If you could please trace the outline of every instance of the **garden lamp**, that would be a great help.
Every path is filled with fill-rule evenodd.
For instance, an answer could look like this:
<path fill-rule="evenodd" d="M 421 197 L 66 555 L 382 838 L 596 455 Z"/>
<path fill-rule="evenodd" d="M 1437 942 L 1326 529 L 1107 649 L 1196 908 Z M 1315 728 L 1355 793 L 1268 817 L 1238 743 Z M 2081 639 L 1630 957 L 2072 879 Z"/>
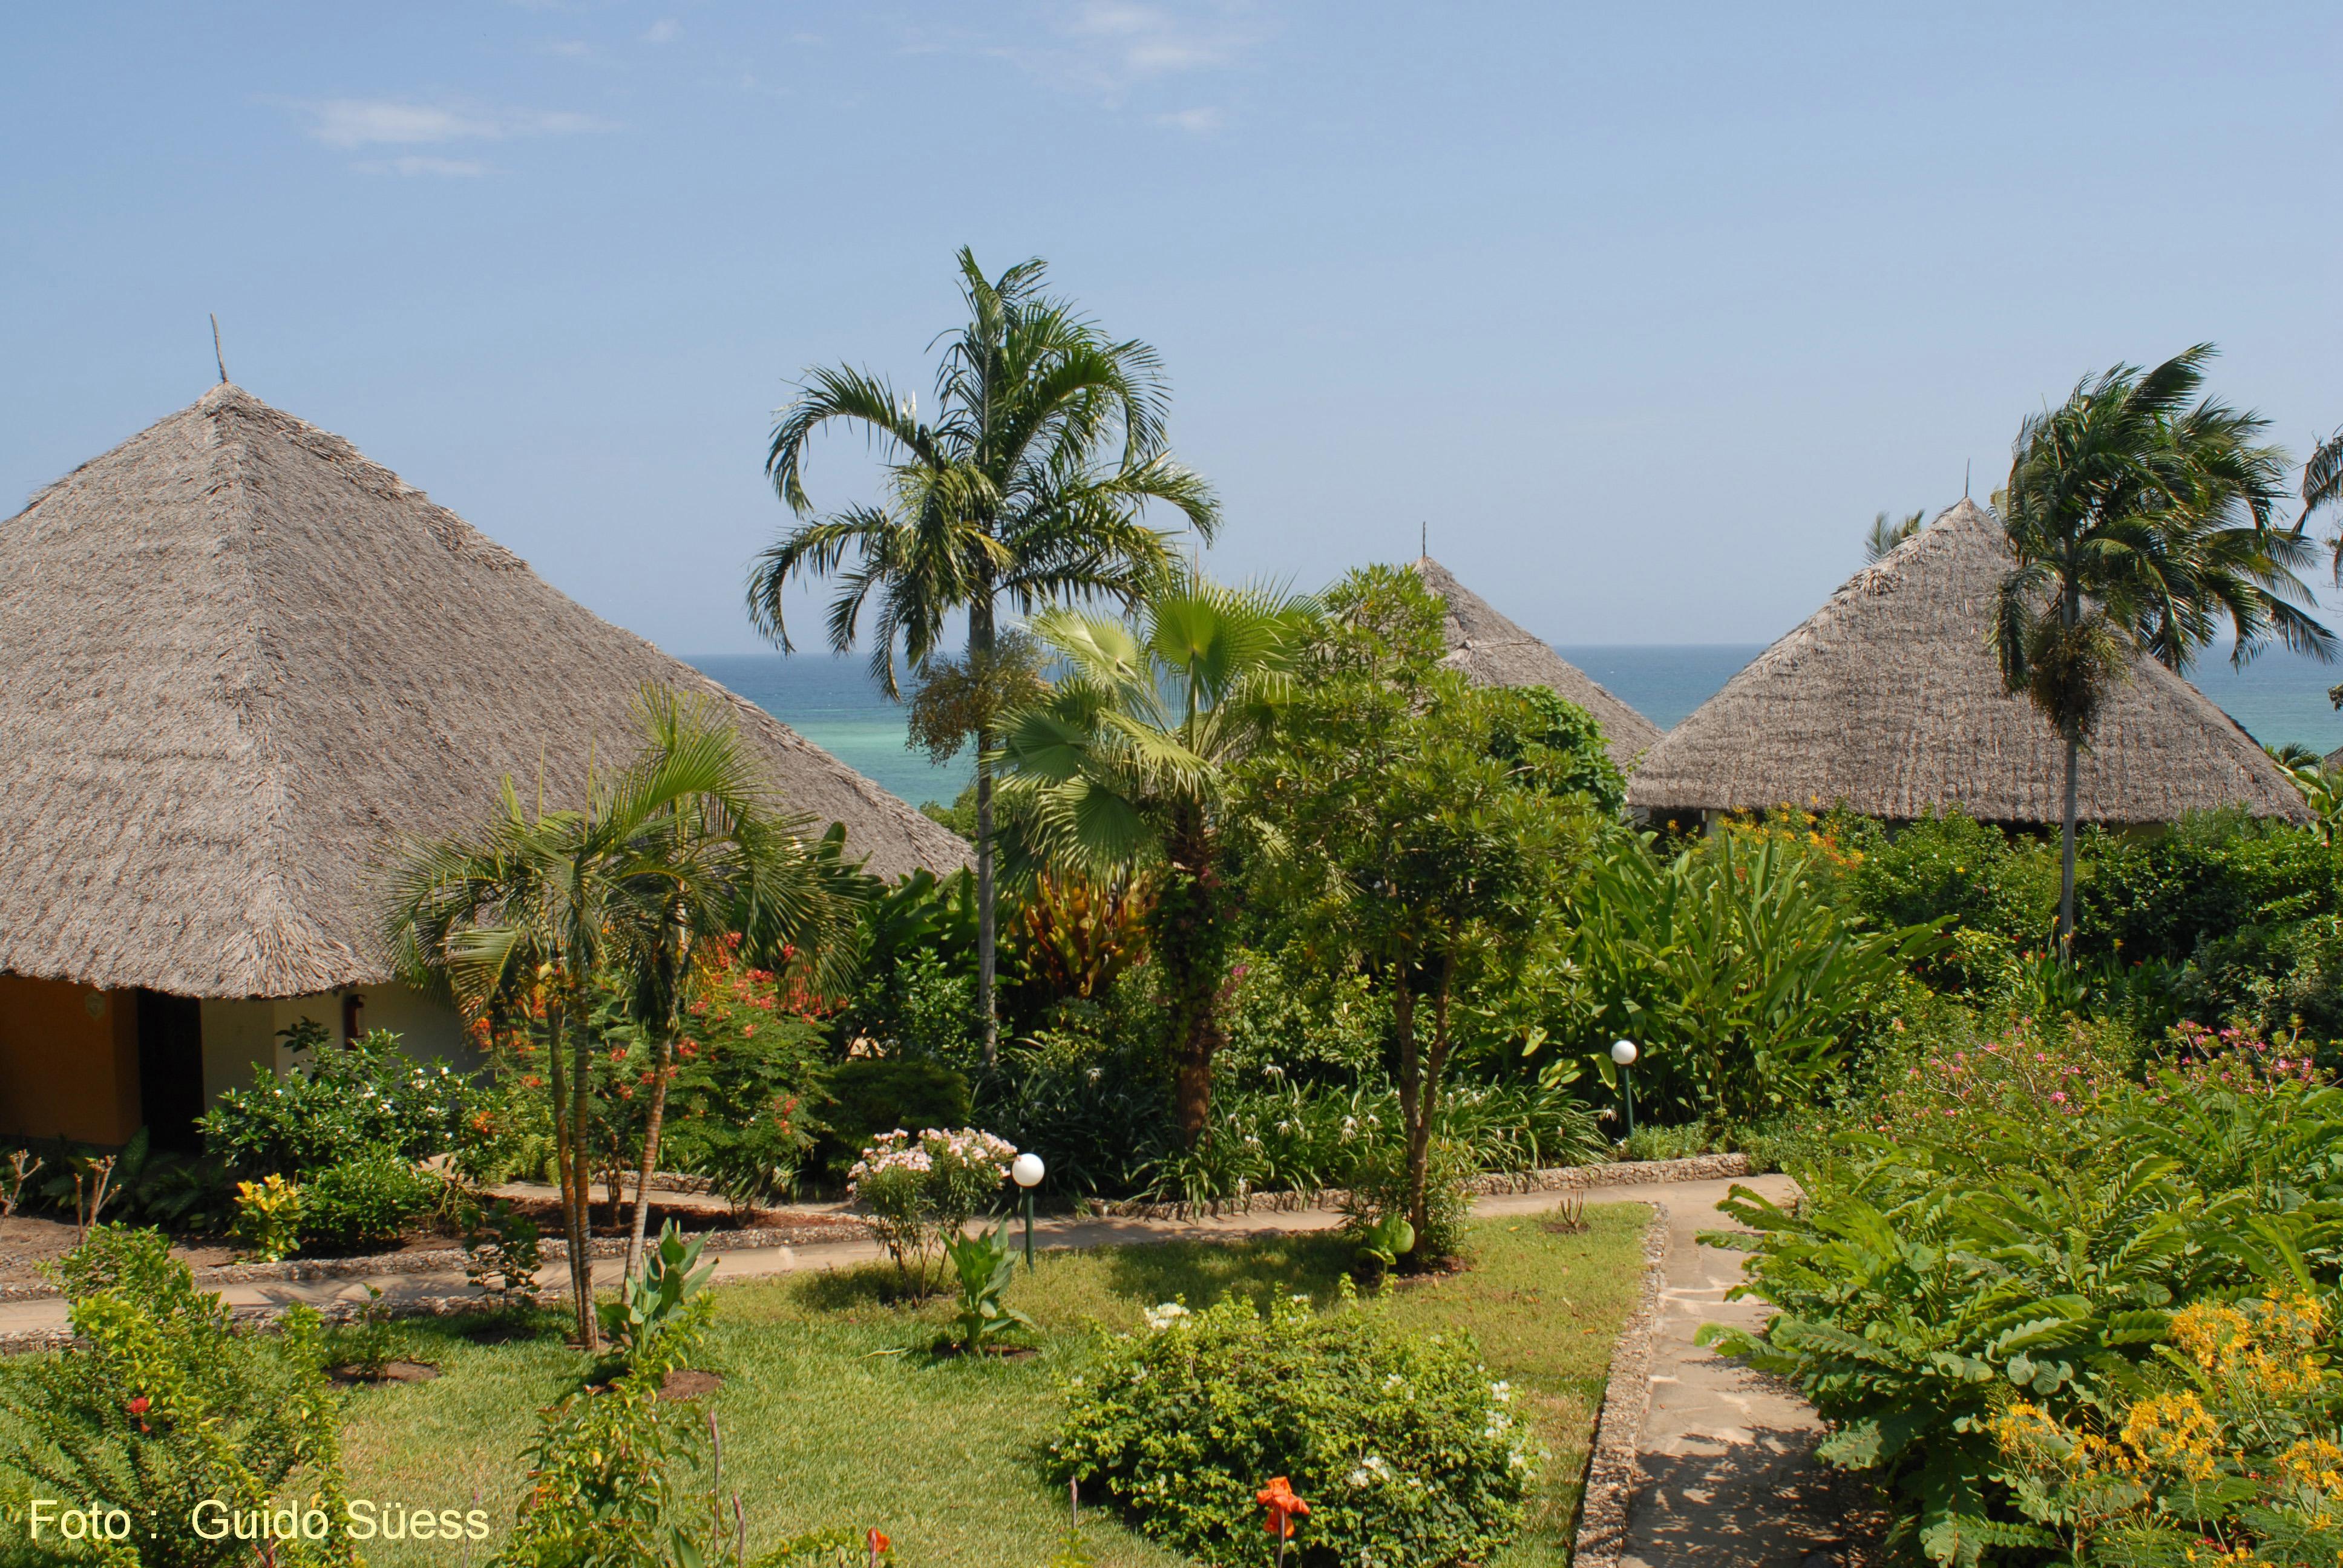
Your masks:
<path fill-rule="evenodd" d="M 1038 1154 L 1029 1151 L 1019 1154 L 1013 1161 L 1011 1174 L 1023 1192 L 1025 1260 L 1030 1273 L 1033 1267 L 1032 1240 L 1034 1218 L 1034 1190 L 1042 1180 L 1046 1170 L 1044 1162 Z"/>
<path fill-rule="evenodd" d="M 1617 1040 L 1611 1047 L 1609 1053 L 1611 1060 L 1619 1067 L 1627 1135 L 1631 1139 L 1634 1131 L 1631 1070 L 1639 1054 L 1637 1046 L 1631 1040 Z"/>

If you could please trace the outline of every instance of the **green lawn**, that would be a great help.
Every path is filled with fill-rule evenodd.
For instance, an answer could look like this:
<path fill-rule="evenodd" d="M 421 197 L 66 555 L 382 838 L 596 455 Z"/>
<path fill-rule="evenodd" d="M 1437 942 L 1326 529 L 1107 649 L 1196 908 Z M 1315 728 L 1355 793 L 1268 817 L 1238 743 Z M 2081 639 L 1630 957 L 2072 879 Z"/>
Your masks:
<path fill-rule="evenodd" d="M 1226 1244 L 1167 1244 L 1047 1255 L 1011 1298 L 1041 1324 L 1041 1355 L 1019 1362 L 978 1363 L 928 1355 L 944 1312 L 893 1309 L 880 1299 L 890 1273 L 878 1269 L 746 1282 L 724 1289 L 705 1364 L 729 1380 L 709 1401 L 721 1425 L 727 1487 L 745 1493 L 751 1552 L 795 1533 L 835 1525 L 884 1528 L 905 1565 L 1041 1568 L 1062 1537 L 1066 1500 L 1039 1475 L 1037 1457 L 1061 1411 L 1056 1383 L 1089 1355 L 1097 1333 L 1138 1328 L 1142 1306 L 1180 1297 L 1199 1307 L 1228 1292 L 1307 1292 L 1325 1303 L 1352 1251 L 1332 1236 L 1307 1236 Z M 1564 1563 L 1586 1443 L 1617 1328 L 1635 1295 L 1644 1206 L 1590 1207 L 1588 1231 L 1558 1235 L 1528 1216 L 1476 1224 L 1468 1272 L 1398 1289 L 1394 1311 L 1410 1322 L 1464 1327 L 1477 1335 L 1492 1371 L 1527 1391 L 1553 1458 L 1523 1539 L 1497 1561 L 1502 1568 Z M 578 1361 L 555 1340 L 484 1347 L 466 1340 L 458 1322 L 423 1322 L 402 1328 L 407 1352 L 440 1364 L 444 1376 L 426 1384 L 364 1389 L 352 1397 L 346 1449 L 352 1494 L 436 1507 L 469 1508 L 475 1492 L 498 1522 L 510 1520 L 534 1412 L 576 1384 Z M 1087 1509 L 1084 1528 L 1101 1564 L 1172 1564 L 1173 1555 Z M 368 1547 L 371 1563 L 441 1567 L 447 1546 Z"/>

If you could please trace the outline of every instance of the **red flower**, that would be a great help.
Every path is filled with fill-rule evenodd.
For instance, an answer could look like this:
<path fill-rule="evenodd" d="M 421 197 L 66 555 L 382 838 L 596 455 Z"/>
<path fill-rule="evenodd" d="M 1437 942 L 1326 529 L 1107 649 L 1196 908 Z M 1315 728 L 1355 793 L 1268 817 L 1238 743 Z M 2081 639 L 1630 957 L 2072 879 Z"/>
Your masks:
<path fill-rule="evenodd" d="M 875 1565 L 880 1556 L 890 1550 L 892 1541 L 881 1531 L 874 1527 L 866 1532 L 866 1540 L 871 1562 Z"/>
<path fill-rule="evenodd" d="M 1266 1531 L 1281 1542 L 1291 1541 L 1293 1533 L 1293 1519 L 1309 1514 L 1309 1505 L 1292 1491 L 1287 1477 L 1280 1476 L 1273 1479 L 1255 1495 L 1257 1502 L 1268 1511 Z"/>
<path fill-rule="evenodd" d="M 134 1397 L 126 1402 L 126 1408 L 129 1413 L 139 1419 L 139 1425 L 142 1432 L 151 1432 L 151 1425 L 143 1418 L 151 1407 L 151 1402 L 147 1396 L 142 1394 Z"/>

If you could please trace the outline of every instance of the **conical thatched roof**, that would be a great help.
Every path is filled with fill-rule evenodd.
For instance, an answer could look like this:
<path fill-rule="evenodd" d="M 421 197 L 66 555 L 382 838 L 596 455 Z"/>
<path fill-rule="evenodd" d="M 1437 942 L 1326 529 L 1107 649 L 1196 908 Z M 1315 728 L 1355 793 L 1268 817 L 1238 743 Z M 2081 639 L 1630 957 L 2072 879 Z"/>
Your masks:
<path fill-rule="evenodd" d="M 1551 646 L 1506 618 L 1465 587 L 1444 566 L 1426 555 L 1412 564 L 1428 592 L 1445 602 L 1444 633 L 1450 652 L 1443 663 L 1461 669 L 1477 685 L 1514 687 L 1542 686 L 1589 713 L 1601 726 L 1611 759 L 1625 771 L 1662 737 L 1658 727 L 1561 657 Z"/>
<path fill-rule="evenodd" d="M 2023 698 L 2006 695 L 1987 635 L 1997 586 L 2012 563 L 2002 529 L 1987 513 L 1966 498 L 1879 562 L 1858 573 L 1806 621 L 1775 643 L 1656 745 L 1628 785 L 1630 806 L 1666 811 L 1837 803 L 1882 819 L 1908 819 L 1955 805 L 1981 820 L 2053 823 L 2060 819 L 2064 759 L 2060 737 Z M 2308 820 L 2301 796 L 2242 729 L 2189 683 L 2143 656 L 2108 703 L 2079 769 L 2078 797 L 2083 819 L 2109 823 L 2167 822 L 2190 810 L 2242 805 L 2258 816 Z"/>
<path fill-rule="evenodd" d="M 37 495 L 0 533 L 0 970 L 105 987 L 147 987 L 192 997 L 294 995 L 387 978 L 372 937 L 379 874 L 399 838 L 465 829 L 486 817 L 507 774 L 533 795 L 542 770 L 550 802 L 576 802 L 588 765 L 624 764 L 639 744 L 631 705 L 645 680 L 714 698 L 764 758 L 787 807 L 847 826 L 849 846 L 880 873 L 962 865 L 966 844 L 739 698 L 561 595 L 511 554 L 342 441 L 225 384 Z"/>

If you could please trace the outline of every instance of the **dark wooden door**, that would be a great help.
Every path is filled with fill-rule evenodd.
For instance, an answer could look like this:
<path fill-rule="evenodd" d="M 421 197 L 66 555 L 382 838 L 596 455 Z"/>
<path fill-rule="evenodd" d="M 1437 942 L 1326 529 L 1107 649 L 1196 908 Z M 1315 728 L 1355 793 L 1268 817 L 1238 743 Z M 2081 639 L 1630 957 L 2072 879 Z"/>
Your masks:
<path fill-rule="evenodd" d="M 148 1131 L 151 1148 L 176 1152 L 200 1153 L 202 1141 L 195 1122 L 205 1111 L 199 1001 L 142 989 L 136 996 L 142 1120 Z"/>

